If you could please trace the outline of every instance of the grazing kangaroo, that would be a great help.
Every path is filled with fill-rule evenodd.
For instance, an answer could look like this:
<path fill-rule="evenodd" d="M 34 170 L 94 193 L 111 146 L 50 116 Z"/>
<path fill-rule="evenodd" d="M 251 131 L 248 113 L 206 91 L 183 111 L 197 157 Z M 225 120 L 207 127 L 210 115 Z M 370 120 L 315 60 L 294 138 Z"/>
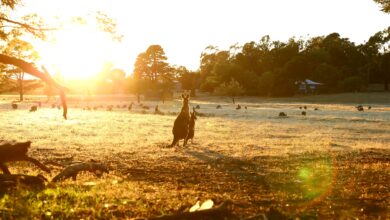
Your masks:
<path fill-rule="evenodd" d="M 32 112 L 36 112 L 37 110 L 37 106 L 31 106 L 30 110 L 28 111 Z"/>
<path fill-rule="evenodd" d="M 287 114 L 283 112 L 280 112 L 279 115 L 279 117 L 287 117 Z"/>
<path fill-rule="evenodd" d="M 189 111 L 189 101 L 190 95 L 188 94 L 182 94 L 183 102 L 181 110 L 174 123 L 174 125 L 172 131 L 174 138 L 171 147 L 175 146 L 178 144 L 179 140 L 184 139 L 187 137 L 189 129 L 190 114 Z M 186 143 L 184 141 L 183 145 L 184 147 Z"/>
<path fill-rule="evenodd" d="M 191 143 L 193 143 L 193 141 L 195 130 L 195 120 L 197 119 L 196 114 L 195 108 L 193 108 L 193 112 L 191 114 L 189 124 L 189 129 L 187 137 L 185 139 L 184 144 L 186 145 L 188 140 L 191 139 Z"/>

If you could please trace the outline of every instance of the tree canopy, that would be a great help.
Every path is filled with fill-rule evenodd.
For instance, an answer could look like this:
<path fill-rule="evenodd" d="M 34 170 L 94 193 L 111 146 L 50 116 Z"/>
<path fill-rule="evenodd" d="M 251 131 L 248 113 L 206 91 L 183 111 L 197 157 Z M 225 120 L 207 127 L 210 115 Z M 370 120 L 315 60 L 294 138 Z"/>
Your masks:
<path fill-rule="evenodd" d="M 390 13 L 390 0 L 374 0 L 375 2 L 381 5 L 382 9 L 382 11 L 387 12 L 385 13 Z"/>
<path fill-rule="evenodd" d="M 248 95 L 273 96 L 290 96 L 298 92 L 297 82 L 309 79 L 325 84 L 317 93 L 359 91 L 367 88 L 369 83 L 383 83 L 386 90 L 389 76 L 386 64 L 389 51 L 389 28 L 375 34 L 364 44 L 356 45 L 347 38 L 343 38 L 337 33 L 332 33 L 328 35 L 315 37 L 306 40 L 291 38 L 286 42 L 272 41 L 269 36 L 262 37 L 258 42 L 252 41 L 239 46 L 235 44 L 231 46 L 229 50 L 221 50 L 212 46 L 207 47 L 201 56 L 200 73 L 200 89 L 206 92 L 216 92 L 221 85 L 227 85 L 232 79 L 238 82 L 243 88 L 243 94 Z"/>
<path fill-rule="evenodd" d="M 148 47 L 146 51 L 139 54 L 134 65 L 134 78 L 137 82 L 136 85 L 136 89 L 138 94 L 142 93 L 147 95 L 154 96 L 161 96 L 170 89 L 173 85 L 173 74 L 172 67 L 168 64 L 166 55 L 163 49 L 160 45 L 152 45 Z"/>

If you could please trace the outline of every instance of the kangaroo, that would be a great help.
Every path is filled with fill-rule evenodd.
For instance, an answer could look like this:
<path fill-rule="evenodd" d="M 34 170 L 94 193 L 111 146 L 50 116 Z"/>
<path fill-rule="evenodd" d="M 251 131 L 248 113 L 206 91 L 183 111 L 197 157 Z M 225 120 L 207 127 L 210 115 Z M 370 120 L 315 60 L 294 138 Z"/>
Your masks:
<path fill-rule="evenodd" d="M 171 147 L 176 146 L 179 141 L 179 140 L 184 139 L 187 137 L 189 129 L 190 114 L 189 111 L 189 101 L 190 95 L 188 94 L 182 94 L 183 102 L 181 110 L 174 123 L 174 125 L 172 131 L 174 138 Z M 184 147 L 186 143 L 183 143 L 183 147 Z"/>
<path fill-rule="evenodd" d="M 190 139 L 191 139 L 191 143 L 193 143 L 193 141 L 195 130 L 195 120 L 197 119 L 196 114 L 195 108 L 193 108 L 193 113 L 192 111 L 189 123 L 189 129 L 187 137 L 186 137 L 184 142 L 185 142 L 186 145 L 188 143 L 186 142 Z"/>
<path fill-rule="evenodd" d="M 163 115 L 165 114 L 163 112 L 159 110 L 159 106 L 157 105 L 156 105 L 154 114 Z"/>
<path fill-rule="evenodd" d="M 34 112 L 37 111 L 37 106 L 33 105 L 35 106 L 31 106 L 30 111 L 30 112 Z"/>

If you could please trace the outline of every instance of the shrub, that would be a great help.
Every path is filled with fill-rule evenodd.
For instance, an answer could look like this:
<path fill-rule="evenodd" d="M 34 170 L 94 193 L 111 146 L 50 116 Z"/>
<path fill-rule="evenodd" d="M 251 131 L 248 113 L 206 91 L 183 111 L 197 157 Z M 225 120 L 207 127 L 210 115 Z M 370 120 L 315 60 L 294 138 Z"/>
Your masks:
<path fill-rule="evenodd" d="M 244 93 L 244 89 L 242 85 L 240 83 L 233 79 L 231 79 L 230 82 L 226 83 L 226 82 L 220 85 L 214 90 L 214 94 L 224 96 L 232 96 L 232 97 L 240 95 Z"/>
<path fill-rule="evenodd" d="M 355 92 L 359 91 L 363 88 L 364 84 L 364 81 L 362 77 L 358 76 L 352 76 L 346 78 L 339 83 L 339 87 L 341 91 L 350 92 Z"/>

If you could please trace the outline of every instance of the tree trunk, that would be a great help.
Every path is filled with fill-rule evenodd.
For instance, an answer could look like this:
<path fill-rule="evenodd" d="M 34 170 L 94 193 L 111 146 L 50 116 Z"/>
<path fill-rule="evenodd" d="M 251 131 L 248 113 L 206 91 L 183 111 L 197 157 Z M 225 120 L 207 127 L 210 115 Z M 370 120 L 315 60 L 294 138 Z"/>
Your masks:
<path fill-rule="evenodd" d="M 18 82 L 19 80 L 19 89 L 20 101 L 21 101 L 25 100 L 23 98 L 24 91 L 23 90 L 23 79 L 19 79 Z"/>

